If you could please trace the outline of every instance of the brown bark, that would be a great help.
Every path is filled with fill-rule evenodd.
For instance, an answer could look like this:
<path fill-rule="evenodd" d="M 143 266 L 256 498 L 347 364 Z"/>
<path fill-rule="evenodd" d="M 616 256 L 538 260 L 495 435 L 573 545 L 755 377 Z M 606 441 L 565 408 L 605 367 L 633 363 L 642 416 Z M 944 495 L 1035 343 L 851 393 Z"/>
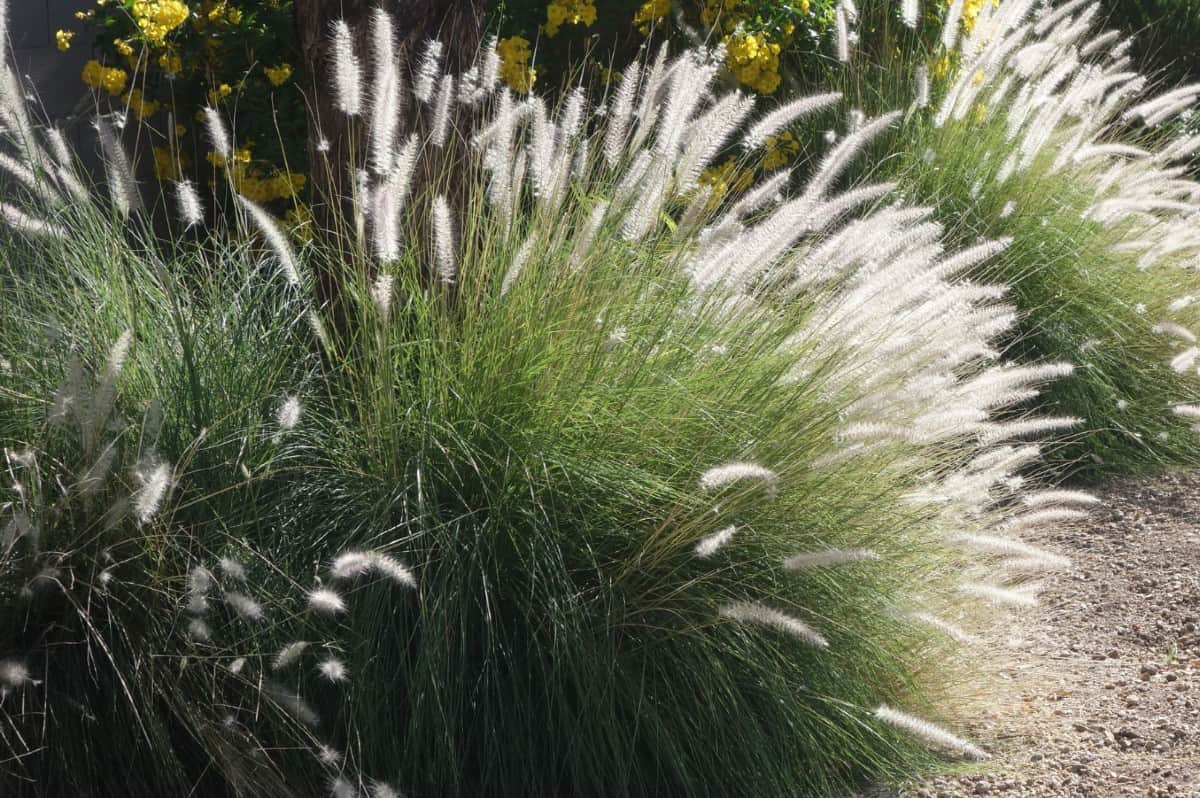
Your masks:
<path fill-rule="evenodd" d="M 330 77 L 331 63 L 328 44 L 331 25 L 338 20 L 345 20 L 354 33 L 369 82 L 369 60 L 366 56 L 367 29 L 371 12 L 378 7 L 391 13 L 396 23 L 402 76 L 411 87 L 411 74 L 427 39 L 438 39 L 444 44 L 444 69 L 457 73 L 468 67 L 475 59 L 483 32 L 484 0 L 295 0 L 294 7 L 297 40 L 303 57 L 304 73 L 301 79 L 308 110 L 308 148 L 312 169 L 313 211 L 318 223 L 325 226 L 341 224 L 344 200 L 351 192 L 350 152 L 363 153 L 363 125 L 351 125 L 335 107 Z M 324 301 L 336 300 L 334 285 L 323 275 L 321 288 Z M 324 155 L 317 152 L 317 144 L 323 137 L 330 143 L 330 151 Z M 413 115 L 403 114 L 401 133 L 407 135 L 405 127 Z"/>

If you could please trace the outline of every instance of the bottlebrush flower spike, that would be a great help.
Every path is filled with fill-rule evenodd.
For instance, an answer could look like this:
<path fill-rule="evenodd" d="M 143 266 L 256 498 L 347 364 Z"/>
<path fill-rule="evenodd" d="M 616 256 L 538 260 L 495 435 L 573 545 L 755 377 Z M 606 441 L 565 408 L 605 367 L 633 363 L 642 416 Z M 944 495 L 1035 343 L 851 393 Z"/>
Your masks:
<path fill-rule="evenodd" d="M 972 759 L 979 760 L 990 760 L 990 755 L 982 749 L 936 725 L 912 715 L 896 710 L 885 705 L 881 705 L 874 710 L 874 715 L 878 720 L 914 735 L 943 748 L 963 754 Z"/>
<path fill-rule="evenodd" d="M 335 591 L 325 588 L 318 588 L 308 592 L 307 601 L 309 608 L 318 613 L 331 616 L 344 613 L 347 608 L 344 599 Z"/>
<path fill-rule="evenodd" d="M 701 488 L 710 491 L 720 489 L 741 481 L 754 481 L 762 483 L 770 494 L 777 492 L 778 478 L 776 472 L 756 464 L 745 462 L 733 462 L 712 468 L 703 473 L 699 481 Z"/>
<path fill-rule="evenodd" d="M 432 213 L 434 262 L 439 279 L 445 283 L 454 283 L 457 275 L 457 245 L 449 203 L 443 195 L 438 195 L 434 200 Z"/>
<path fill-rule="evenodd" d="M 784 562 L 784 567 L 790 570 L 798 570 L 868 561 L 876 561 L 880 559 L 879 555 L 873 551 L 866 549 L 826 549 L 828 550 L 809 552 L 790 556 Z"/>
<path fill-rule="evenodd" d="M 737 530 L 736 526 L 730 525 L 704 538 L 696 544 L 694 551 L 696 556 L 700 558 L 708 558 L 712 556 L 733 538 Z"/>
<path fill-rule="evenodd" d="M 720 611 L 721 616 L 740 622 L 755 624 L 783 631 L 819 648 L 827 648 L 829 644 L 824 636 L 802 621 L 778 610 L 751 602 L 738 602 L 722 607 Z"/>
<path fill-rule="evenodd" d="M 333 77 L 335 102 L 338 109 L 348 116 L 359 116 L 362 112 L 362 73 L 361 66 L 354 50 L 353 38 L 348 25 L 343 19 L 333 24 L 332 43 Z"/>

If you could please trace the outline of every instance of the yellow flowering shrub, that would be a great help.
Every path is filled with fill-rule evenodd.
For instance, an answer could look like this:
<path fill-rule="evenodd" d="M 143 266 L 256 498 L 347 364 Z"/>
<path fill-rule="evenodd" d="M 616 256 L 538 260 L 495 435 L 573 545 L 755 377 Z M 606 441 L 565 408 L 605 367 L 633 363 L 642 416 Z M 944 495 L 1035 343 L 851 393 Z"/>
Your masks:
<path fill-rule="evenodd" d="M 122 69 L 105 67 L 98 61 L 93 59 L 86 63 L 81 76 L 83 81 L 93 89 L 102 90 L 113 96 L 121 94 L 124 90 L 128 77 L 127 73 Z"/>
<path fill-rule="evenodd" d="M 92 8 L 75 13 L 76 19 L 94 31 L 99 54 L 83 69 L 82 81 L 109 101 L 113 111 L 130 111 L 130 117 L 145 122 L 145 133 L 156 176 L 164 181 L 187 177 L 202 185 L 223 183 L 222 170 L 229 169 L 246 196 L 261 202 L 289 201 L 306 186 L 307 143 L 306 112 L 303 98 L 293 83 L 293 65 L 301 62 L 294 35 L 292 0 L 97 0 Z M 230 165 L 209 149 L 205 135 L 187 135 L 194 119 L 203 120 L 202 108 L 208 105 L 225 109 L 228 118 L 236 118 L 235 136 L 238 147 Z M 63 30 L 55 36 L 61 50 L 68 48 L 75 31 Z M 249 141 L 263 142 L 252 150 Z"/>
<path fill-rule="evenodd" d="M 765 140 L 764 153 L 761 166 L 765 172 L 775 171 L 786 166 L 796 159 L 800 149 L 800 145 L 794 134 L 789 131 L 784 131 L 778 134 L 770 136 Z"/>
<path fill-rule="evenodd" d="M 726 64 L 737 81 L 763 94 L 769 94 L 775 91 L 780 82 L 779 69 L 779 57 L 782 47 L 778 42 L 771 42 L 764 36 L 751 33 L 731 34 L 723 39 L 726 49 Z"/>
<path fill-rule="evenodd" d="M 536 71 L 529 64 L 532 53 L 529 40 L 519 36 L 513 36 L 498 41 L 497 52 L 500 58 L 500 79 L 513 90 L 519 93 L 527 93 L 536 82 Z"/>
<path fill-rule="evenodd" d="M 650 32 L 651 27 L 659 24 L 671 10 L 670 0 L 648 0 L 639 7 L 633 19 L 633 23 L 644 36 Z"/>
<path fill-rule="evenodd" d="M 544 27 L 546 35 L 552 37 L 556 35 L 563 24 L 590 26 L 596 21 L 597 13 L 592 0 L 551 0 L 546 9 L 546 21 Z"/>

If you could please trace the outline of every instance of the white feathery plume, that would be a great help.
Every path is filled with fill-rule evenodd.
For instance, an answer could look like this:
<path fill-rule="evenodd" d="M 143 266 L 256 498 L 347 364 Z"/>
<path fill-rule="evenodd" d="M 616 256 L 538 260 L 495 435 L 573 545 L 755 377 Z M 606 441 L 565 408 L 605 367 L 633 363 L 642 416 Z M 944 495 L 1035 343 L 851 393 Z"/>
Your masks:
<path fill-rule="evenodd" d="M 239 581 L 245 581 L 247 577 L 244 566 L 238 561 L 229 557 L 221 557 L 218 562 L 218 568 L 224 576 Z"/>
<path fill-rule="evenodd" d="M 327 588 L 315 588 L 307 594 L 307 604 L 310 609 L 321 614 L 332 616 L 346 611 L 346 605 L 344 599 L 336 592 Z"/>
<path fill-rule="evenodd" d="M 906 617 L 942 632 L 957 642 L 967 644 L 977 642 L 977 638 L 956 625 L 931 613 L 920 611 L 906 613 Z"/>
<path fill-rule="evenodd" d="M 777 492 L 778 476 L 776 472 L 757 464 L 746 462 L 732 462 L 709 469 L 701 475 L 699 482 L 701 488 L 708 491 L 717 490 L 742 481 L 753 481 L 762 483 L 770 494 Z"/>
<path fill-rule="evenodd" d="M 271 669 L 275 671 L 283 670 L 289 667 L 297 661 L 309 644 L 307 641 L 296 641 L 286 645 L 277 653 L 272 662 Z"/>
<path fill-rule="evenodd" d="M 205 129 L 210 145 L 216 154 L 227 162 L 232 158 L 233 150 L 230 136 L 220 112 L 211 106 L 206 106 L 203 110 Z"/>
<path fill-rule="evenodd" d="M 849 32 L 846 11 L 842 2 L 838 2 L 835 12 L 836 54 L 838 61 L 844 63 L 848 63 L 850 59 Z M 961 4 L 962 0 L 955 0 Z"/>
<path fill-rule="evenodd" d="M 330 656 L 320 662 L 317 669 L 321 676 L 326 680 L 332 683 L 339 683 L 347 681 L 349 677 L 348 669 L 344 662 L 337 658 Z"/>
<path fill-rule="evenodd" d="M 201 225 L 203 221 L 203 207 L 198 193 L 193 183 L 187 179 L 175 183 L 178 216 L 185 229 L 189 229 Z"/>
<path fill-rule="evenodd" d="M 790 570 L 799 570 L 868 561 L 879 561 L 880 555 L 875 552 L 861 547 L 856 549 L 829 549 L 802 553 L 791 556 L 784 560 L 783 566 Z"/>
<path fill-rule="evenodd" d="M 947 10 L 941 34 L 941 43 L 947 51 L 953 50 L 957 43 L 964 2 L 964 0 L 952 0 Z"/>
<path fill-rule="evenodd" d="M 373 77 L 371 89 L 369 160 L 371 171 L 377 175 L 387 174 L 393 168 L 403 100 L 392 16 L 381 8 L 376 8 L 372 13 L 370 28 L 371 48 L 371 59 L 373 63 Z"/>
<path fill-rule="evenodd" d="M 384 782 L 378 781 L 373 781 L 370 786 L 370 798 L 403 798 L 400 792 Z"/>
<path fill-rule="evenodd" d="M 359 793 L 357 788 L 349 779 L 342 775 L 336 775 L 331 778 L 329 784 L 329 791 L 333 798 L 359 798 Z"/>
<path fill-rule="evenodd" d="M 1183 418 L 1200 420 L 1200 405 L 1192 404 L 1175 405 L 1172 409 L 1173 414 L 1179 417 Z"/>
<path fill-rule="evenodd" d="M 435 147 L 441 148 L 445 145 L 450 127 L 450 113 L 454 99 L 454 84 L 455 80 L 452 75 L 446 74 L 441 80 L 436 99 L 434 119 L 432 127 L 431 142 Z"/>
<path fill-rule="evenodd" d="M 340 554 L 334 559 L 329 571 L 334 579 L 348 579 L 367 574 L 373 568 L 374 560 L 372 553 L 355 550 L 350 550 Z"/>
<path fill-rule="evenodd" d="M 611 166 L 616 166 L 624 156 L 629 123 L 633 109 L 640 69 L 636 61 L 625 70 L 608 114 L 603 151 L 606 162 Z"/>
<path fill-rule="evenodd" d="M 606 201 L 599 201 L 592 210 L 582 231 L 577 238 L 571 254 L 569 263 L 572 270 L 581 268 L 588 255 L 593 249 L 592 245 L 606 216 L 609 206 Z"/>
<path fill-rule="evenodd" d="M 21 689 L 34 682 L 26 665 L 17 659 L 6 658 L 0 660 L 0 685 L 8 691 Z M 4 3 L 0 3 L 1 8 Z"/>
<path fill-rule="evenodd" d="M 380 185 L 370 193 L 369 199 L 360 201 L 360 206 L 369 201 L 372 205 L 371 215 L 372 231 L 372 240 L 376 256 L 384 263 L 390 263 L 399 259 L 402 249 L 403 210 L 408 198 L 416 165 L 420 140 L 415 133 L 410 135 L 394 159 L 393 166 Z"/>
<path fill-rule="evenodd" d="M 492 35 L 484 42 L 482 50 L 483 54 L 482 65 L 480 70 L 479 91 L 487 93 L 492 92 L 499 78 L 499 72 L 501 64 L 499 54 L 497 50 L 498 40 L 497 36 Z"/>
<path fill-rule="evenodd" d="M 299 399 L 295 396 L 288 396 L 277 410 L 276 419 L 277 426 L 283 431 L 289 431 L 295 429 L 299 423 L 302 411 L 302 407 Z"/>
<path fill-rule="evenodd" d="M 110 119 L 100 116 L 94 123 L 101 146 L 105 171 L 110 188 L 110 195 L 119 214 L 123 217 L 127 217 L 132 213 L 141 209 L 142 204 L 132 166 Z"/>
<path fill-rule="evenodd" d="M 1052 489 L 1028 493 L 1022 496 L 1021 500 L 1026 506 L 1035 507 L 1057 504 L 1076 504 L 1091 505 L 1099 503 L 1100 499 L 1092 494 L 1081 491 L 1060 489 Z"/>
<path fill-rule="evenodd" d="M 46 221 L 32 217 L 12 205 L 0 202 L 0 220 L 9 227 L 17 231 L 39 237 L 46 237 L 65 240 L 69 237 L 66 229 L 52 222 Z"/>
<path fill-rule="evenodd" d="M 224 599 L 227 604 L 236 614 L 244 619 L 258 621 L 264 617 L 264 612 L 260 603 L 241 592 L 225 592 Z"/>
<path fill-rule="evenodd" d="M 760 625 L 785 632 L 819 648 L 828 648 L 828 642 L 826 638 L 806 623 L 781 611 L 753 602 L 736 602 L 723 606 L 720 610 L 721 616 L 740 622 Z"/>
<path fill-rule="evenodd" d="M 438 75 L 440 71 L 443 46 L 439 40 L 429 40 L 426 44 L 425 51 L 417 70 L 413 85 L 414 96 L 423 103 L 428 104 L 432 98 Z"/>
<path fill-rule="evenodd" d="M 1038 560 L 1050 567 L 1059 568 L 1068 568 L 1072 562 L 1067 558 L 1014 539 L 995 535 L 977 534 L 959 534 L 951 537 L 950 542 L 1007 556 Z"/>
<path fill-rule="evenodd" d="M 971 743 L 932 723 L 881 704 L 875 709 L 873 714 L 878 720 L 943 748 L 960 753 L 974 760 L 986 760 L 991 758 L 986 751 Z"/>
<path fill-rule="evenodd" d="M 1200 348 L 1192 346 L 1185 350 L 1173 358 L 1170 363 L 1171 368 L 1175 371 L 1181 373 L 1188 371 L 1195 363 L 1198 355 L 1200 355 Z"/>
<path fill-rule="evenodd" d="M 750 150 L 765 146 L 766 140 L 804 116 L 824 110 L 838 103 L 842 98 L 841 91 L 801 97 L 786 104 L 767 114 L 752 125 L 743 140 L 743 145 Z"/>
<path fill-rule="evenodd" d="M 707 558 L 713 555 L 733 538 L 737 530 L 736 526 L 731 525 L 703 538 L 695 545 L 694 550 L 696 556 L 700 558 Z"/>
<path fill-rule="evenodd" d="M 924 64 L 920 64 L 917 69 L 915 79 L 915 97 L 914 102 L 917 108 L 923 109 L 928 107 L 930 103 L 930 83 L 928 67 Z"/>
<path fill-rule="evenodd" d="M 341 752 L 334 748 L 325 744 L 321 744 L 318 749 L 317 756 L 320 762 L 328 766 L 335 766 L 341 763 L 344 758 Z"/>
<path fill-rule="evenodd" d="M 457 276 L 457 245 L 452 217 L 449 205 L 444 195 L 438 195 L 433 202 L 432 219 L 434 262 L 438 277 L 443 283 L 454 283 Z"/>
<path fill-rule="evenodd" d="M 1038 603 L 1036 597 L 1033 593 L 985 583 L 963 583 L 958 587 L 961 592 L 986 599 L 995 604 L 1007 604 L 1021 606 L 1034 606 Z"/>
<path fill-rule="evenodd" d="M 237 195 L 239 202 L 248 213 L 277 259 L 280 267 L 289 284 L 298 288 L 301 283 L 296 256 L 286 236 L 269 213 L 242 195 Z"/>
<path fill-rule="evenodd" d="M 911 29 L 916 30 L 918 26 L 920 17 L 920 5 L 919 0 L 902 0 L 901 7 L 901 18 L 904 24 Z"/>
<path fill-rule="evenodd" d="M 1196 335 L 1186 328 L 1181 325 L 1170 322 L 1161 322 L 1154 325 L 1151 329 L 1153 333 L 1170 335 L 1183 340 L 1189 343 L 1196 343 L 1197 339 Z"/>
<path fill-rule="evenodd" d="M 341 112 L 349 116 L 359 116 L 362 112 L 362 69 L 355 51 L 353 37 L 349 27 L 344 20 L 338 20 L 333 25 L 332 41 L 334 93 L 336 106 Z"/>
<path fill-rule="evenodd" d="M 134 513 L 139 523 L 145 524 L 157 514 L 170 486 L 172 471 L 170 465 L 164 462 L 157 465 L 147 474 L 142 475 L 142 484 L 134 494 L 132 498 L 132 502 Z"/>
<path fill-rule="evenodd" d="M 381 319 L 385 322 L 389 320 L 394 290 L 394 279 L 392 275 L 386 274 L 379 274 L 372 283 L 371 290 L 372 301 Z"/>
<path fill-rule="evenodd" d="M 415 589 L 418 585 L 414 574 L 400 561 L 388 555 L 377 552 L 371 553 L 373 570 L 397 584 Z"/>
<path fill-rule="evenodd" d="M 187 629 L 189 637 L 195 641 L 200 642 L 206 642 L 210 640 L 212 636 L 212 632 L 210 627 L 202 618 L 193 618 L 189 621 Z"/>
<path fill-rule="evenodd" d="M 371 573 L 377 573 L 401 585 L 413 588 L 417 586 L 416 578 L 409 569 L 398 560 L 381 552 L 371 551 L 349 550 L 337 556 L 331 566 L 330 571 L 332 577 L 336 579 L 351 579 Z"/>
<path fill-rule="evenodd" d="M 536 234 L 530 234 L 518 249 L 508 269 L 502 278 L 500 292 L 502 296 L 506 295 L 513 285 L 520 277 L 538 241 Z"/>

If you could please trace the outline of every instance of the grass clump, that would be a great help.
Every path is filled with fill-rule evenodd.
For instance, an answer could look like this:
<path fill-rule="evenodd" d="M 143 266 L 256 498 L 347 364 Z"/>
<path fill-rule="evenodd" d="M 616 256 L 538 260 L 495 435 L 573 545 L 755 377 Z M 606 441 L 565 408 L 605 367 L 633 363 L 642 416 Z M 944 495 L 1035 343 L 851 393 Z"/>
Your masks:
<path fill-rule="evenodd" d="M 1005 353 L 1020 361 L 1050 359 L 1074 363 L 1075 374 L 1048 387 L 1037 400 L 1045 410 L 1085 420 L 1078 432 L 1055 449 L 1053 458 L 1061 468 L 1088 478 L 1108 473 L 1147 473 L 1195 462 L 1196 440 L 1190 421 L 1173 412 L 1178 405 L 1193 400 L 1199 387 L 1191 362 L 1195 322 L 1195 242 L 1189 226 L 1200 188 L 1184 171 L 1198 144 L 1194 136 L 1175 133 L 1174 118 L 1195 103 L 1197 92 L 1186 89 L 1156 95 L 1130 66 L 1129 39 L 1099 30 L 1097 7 L 1074 2 L 1043 9 L 1023 0 L 985 7 L 952 55 L 955 68 L 931 87 L 926 67 L 884 73 L 865 63 L 852 70 L 852 90 L 866 106 L 899 101 L 911 107 L 895 137 L 879 146 L 870 175 L 897 181 L 911 202 L 929 206 L 955 242 L 968 246 L 980 238 L 1010 241 L 1006 251 L 982 263 L 977 278 L 1009 285 L 1020 316 Z"/>
<path fill-rule="evenodd" d="M 174 794 L 185 781 L 213 795 L 355 794 L 522 795 L 832 795 L 866 777 L 896 778 L 932 761 L 924 742 L 977 758 L 983 750 L 930 723 L 957 672 L 955 651 L 989 602 L 1024 605 L 1036 600 L 1029 572 L 1061 567 L 1064 559 L 1020 540 L 1042 525 L 1076 520 L 1086 495 L 1037 491 L 1038 438 L 1075 422 L 1020 413 L 1019 404 L 1071 368 L 1053 361 L 1022 367 L 1002 363 L 994 344 L 1015 321 L 1003 289 L 961 277 L 1005 247 L 1002 241 L 947 253 L 929 211 L 892 200 L 890 184 L 839 187 L 840 176 L 896 116 L 862 121 L 803 181 L 728 199 L 700 186 L 699 175 L 752 115 L 752 100 L 712 90 L 718 55 L 700 50 L 630 68 L 602 118 L 576 92 L 557 108 L 495 90 L 493 61 L 414 99 L 418 134 L 398 140 L 388 17 L 374 16 L 370 59 L 342 52 L 335 82 L 370 133 L 344 226 L 300 250 L 264 210 L 243 199 L 206 244 L 154 245 L 120 147 L 107 147 L 114 202 L 76 202 L 42 223 L 68 183 L 38 144 L 38 130 L 9 137 L 40 168 L 3 275 L 3 355 L 14 373 L 0 393 L 0 437 L 24 462 L 55 463 L 44 502 L 32 502 L 23 477 L 0 497 L 5 523 L 29 519 L 4 541 L 6 700 L 24 702 L 1 740 L 18 769 L 5 776 L 4 794 L 53 795 L 80 788 L 79 757 L 147 770 L 153 790 Z M 84 496 L 94 455 L 115 440 L 120 447 L 92 504 Z M 107 709 L 86 729 L 46 724 L 69 706 Z M 56 395 L 68 397 L 79 435 L 51 427 Z M 159 731 L 131 738 L 104 734 L 110 716 Z M 29 613 L 30 590 L 48 567 L 47 610 Z M 127 779 L 89 771 L 100 792 L 128 794 Z M 339 288 L 336 307 L 317 301 L 316 269 Z M 470 142 L 455 135 L 450 113 L 475 121 Z M 230 144 L 222 119 L 209 113 L 212 142 Z M 112 557 L 123 566 L 111 580 L 92 579 Z M 102 520 L 124 505 L 133 512 L 111 528 Z M 89 649 L 106 651 L 102 670 L 87 667 Z M 47 339 L 35 331 L 68 327 L 79 332 Z M 350 98 L 374 97 L 364 120 Z M 76 391 L 90 373 L 104 390 Z M 359 62 L 375 65 L 367 93 Z"/>

